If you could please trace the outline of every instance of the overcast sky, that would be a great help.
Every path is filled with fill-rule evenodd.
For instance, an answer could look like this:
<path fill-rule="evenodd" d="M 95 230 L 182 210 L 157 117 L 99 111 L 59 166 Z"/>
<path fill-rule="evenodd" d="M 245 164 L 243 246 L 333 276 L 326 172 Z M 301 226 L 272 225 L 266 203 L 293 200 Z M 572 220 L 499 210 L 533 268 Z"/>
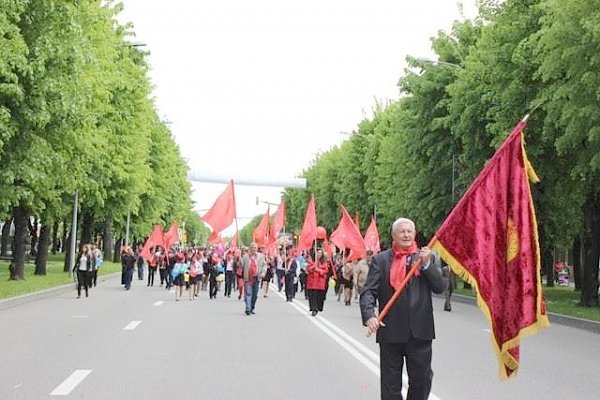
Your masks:
<path fill-rule="evenodd" d="M 430 39 L 439 30 L 449 30 L 453 21 L 461 18 L 458 2 L 453 0 L 309 0 L 297 1 L 275 0 L 171 0 L 167 1 L 123 0 L 124 9 L 119 18 L 123 22 L 131 22 L 136 36 L 132 41 L 145 44 L 144 49 L 150 52 L 151 78 L 159 114 L 167 122 L 191 170 L 202 173 L 257 179 L 292 178 L 308 167 L 316 154 L 339 144 L 349 136 L 339 133 L 355 131 L 360 121 L 371 116 L 375 104 L 397 99 L 399 94 L 397 83 L 402 74 L 406 55 L 432 58 Z M 236 185 L 236 201 L 240 228 L 254 216 L 265 212 L 267 205 L 256 200 L 279 203 L 281 188 Z M 192 183 L 195 208 L 203 216 L 226 184 Z M 475 0 L 463 0 L 464 13 L 468 18 L 475 15 Z"/>

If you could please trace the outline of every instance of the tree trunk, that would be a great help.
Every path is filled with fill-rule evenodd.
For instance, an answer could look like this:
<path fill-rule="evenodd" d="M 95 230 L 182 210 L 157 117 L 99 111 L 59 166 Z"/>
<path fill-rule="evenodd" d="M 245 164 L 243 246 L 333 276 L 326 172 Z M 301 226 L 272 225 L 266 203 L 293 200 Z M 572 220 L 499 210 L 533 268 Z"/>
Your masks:
<path fill-rule="evenodd" d="M 553 270 L 554 260 L 552 248 L 545 246 L 541 246 L 541 259 L 542 263 L 541 267 L 544 272 L 545 270 L 546 280 L 546 287 L 554 287 L 554 268 Z"/>
<path fill-rule="evenodd" d="M 46 275 L 47 269 L 47 260 L 50 235 L 50 226 L 46 223 L 42 223 L 38 243 L 38 249 L 35 262 L 35 275 Z"/>
<path fill-rule="evenodd" d="M 59 223 L 58 221 L 54 221 L 52 229 L 51 253 L 54 255 L 55 254 L 59 251 L 58 246 L 58 235 Z"/>
<path fill-rule="evenodd" d="M 1 256 L 7 256 L 8 254 L 8 249 L 10 245 L 10 232 L 13 220 L 12 217 L 5 220 L 4 225 L 2 229 L 2 235 L 0 253 Z"/>
<path fill-rule="evenodd" d="M 584 212 L 585 213 L 584 232 L 582 239 L 583 245 L 583 278 L 580 304 L 587 307 L 599 305 L 598 298 L 598 289 L 599 285 L 598 278 L 598 269 L 600 250 L 600 198 L 595 196 L 586 200 Z"/>
<path fill-rule="evenodd" d="M 573 273 L 573 277 L 576 291 L 580 291 L 582 287 L 582 279 L 581 256 L 581 239 L 580 235 L 577 235 L 574 241 L 572 251 Z"/>
<path fill-rule="evenodd" d="M 66 248 L 68 232 L 69 223 L 67 221 L 63 221 L 62 226 L 62 234 L 61 241 L 62 239 L 61 246 L 61 252 L 64 253 L 66 252 Z"/>
<path fill-rule="evenodd" d="M 92 213 L 88 210 L 84 210 L 82 214 L 82 235 L 80 243 L 83 244 L 88 244 L 92 243 L 93 227 L 94 222 Z"/>
<path fill-rule="evenodd" d="M 10 268 L 10 280 L 24 280 L 24 271 L 26 251 L 26 243 L 28 232 L 28 224 L 27 220 L 29 217 L 24 206 L 22 204 L 13 209 L 13 213 L 15 228 L 14 247 L 12 268 Z"/>
<path fill-rule="evenodd" d="M 71 239 L 71 235 L 70 230 L 68 234 L 66 237 L 64 242 L 63 243 L 63 248 L 65 255 L 64 267 L 63 271 L 65 272 L 69 272 L 70 265 L 71 251 L 71 245 L 70 247 Z M 65 226 L 65 232 L 67 232 L 67 225 L 63 225 Z"/>
<path fill-rule="evenodd" d="M 113 247 L 112 249 L 114 239 L 113 238 L 113 220 L 112 215 L 107 215 L 105 220 L 103 234 L 103 252 L 104 258 L 108 260 L 112 259 L 113 253 Z"/>
<path fill-rule="evenodd" d="M 38 223 L 38 217 L 34 217 L 33 223 L 29 217 L 27 220 L 30 238 L 30 256 L 35 256 L 36 252 L 36 248 L 38 239 L 38 235 L 37 233 L 39 221 Z"/>
<path fill-rule="evenodd" d="M 113 262 L 118 263 L 120 263 L 121 259 L 121 257 L 120 250 L 124 242 L 123 238 L 118 238 L 115 245 L 115 250 L 113 256 Z"/>

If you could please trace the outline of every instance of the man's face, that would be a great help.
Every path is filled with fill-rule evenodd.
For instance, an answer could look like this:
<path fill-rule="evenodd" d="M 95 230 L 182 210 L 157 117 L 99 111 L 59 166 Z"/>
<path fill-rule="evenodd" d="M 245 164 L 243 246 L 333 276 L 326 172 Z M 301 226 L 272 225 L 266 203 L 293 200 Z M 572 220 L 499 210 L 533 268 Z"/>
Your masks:
<path fill-rule="evenodd" d="M 405 249 L 409 248 L 413 244 L 415 239 L 416 233 L 411 224 L 409 223 L 400 223 L 396 229 L 392 234 L 394 241 L 400 248 Z"/>
<path fill-rule="evenodd" d="M 252 245 L 249 247 L 249 251 L 250 255 L 255 255 L 257 251 L 257 247 L 256 245 Z"/>

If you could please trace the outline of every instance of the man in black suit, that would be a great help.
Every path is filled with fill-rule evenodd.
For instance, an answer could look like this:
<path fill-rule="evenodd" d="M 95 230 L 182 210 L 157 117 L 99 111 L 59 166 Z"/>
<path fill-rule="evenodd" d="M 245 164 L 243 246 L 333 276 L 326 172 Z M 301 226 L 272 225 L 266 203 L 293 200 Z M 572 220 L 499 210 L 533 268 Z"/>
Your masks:
<path fill-rule="evenodd" d="M 432 350 L 432 341 L 435 337 L 431 292 L 442 293 L 446 287 L 440 268 L 439 261 L 429 248 L 425 247 L 418 249 L 415 241 L 416 231 L 414 222 L 405 218 L 399 218 L 392 226 L 393 247 L 373 257 L 366 282 L 361 293 L 360 304 L 363 324 L 368 327 L 368 334 L 377 333 L 376 339 L 380 346 L 380 380 L 382 400 L 402 400 L 402 372 L 405 359 L 409 378 L 408 400 L 426 400 L 430 394 L 433 375 L 431 368 Z M 408 284 L 383 321 L 379 323 L 374 308 L 377 302 L 381 311 L 403 279 L 411 265 L 418 257 L 422 257 L 422 264 L 418 271 Z"/>

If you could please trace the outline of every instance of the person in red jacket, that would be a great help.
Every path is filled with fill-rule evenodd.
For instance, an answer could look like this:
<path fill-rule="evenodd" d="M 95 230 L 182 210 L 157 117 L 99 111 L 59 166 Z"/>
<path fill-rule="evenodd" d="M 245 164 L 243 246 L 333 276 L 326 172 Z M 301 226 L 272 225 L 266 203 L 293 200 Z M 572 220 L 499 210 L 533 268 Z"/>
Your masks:
<path fill-rule="evenodd" d="M 306 285 L 309 303 L 309 307 L 312 316 L 316 316 L 319 311 L 323 312 L 323 308 L 326 291 L 325 289 L 328 277 L 328 263 L 321 249 L 317 250 L 316 261 L 309 260 L 307 271 L 307 281 Z"/>

